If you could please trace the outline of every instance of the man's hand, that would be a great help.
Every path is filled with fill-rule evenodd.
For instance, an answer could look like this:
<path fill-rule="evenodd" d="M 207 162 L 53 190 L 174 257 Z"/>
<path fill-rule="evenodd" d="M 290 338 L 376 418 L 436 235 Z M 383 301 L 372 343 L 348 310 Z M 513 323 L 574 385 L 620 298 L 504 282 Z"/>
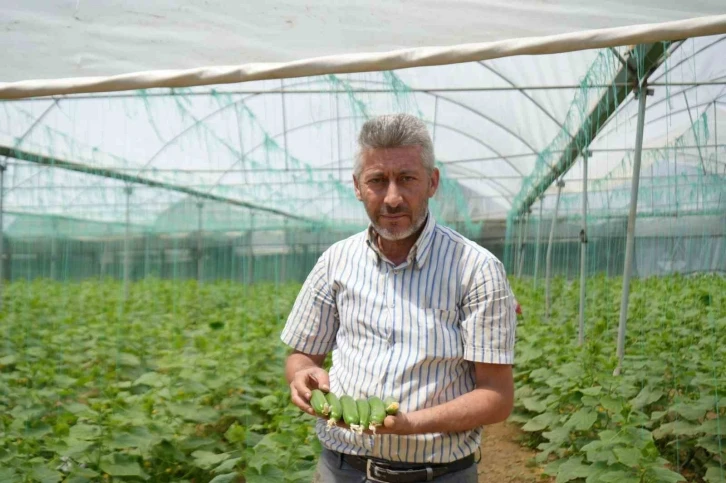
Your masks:
<path fill-rule="evenodd" d="M 311 355 L 302 353 L 298 351 L 294 351 L 288 358 L 286 362 L 286 375 L 287 379 L 290 384 L 291 396 L 291 401 L 298 407 L 305 412 L 314 415 L 315 413 L 309 403 L 313 389 L 319 389 L 325 392 L 329 392 L 329 375 L 322 367 L 326 355 Z"/>
<path fill-rule="evenodd" d="M 328 374 L 324 369 L 317 367 L 310 367 L 296 372 L 290 385 L 292 402 L 298 407 L 309 414 L 316 415 L 309 403 L 313 389 L 319 389 L 325 392 L 329 392 L 329 378 Z"/>
<path fill-rule="evenodd" d="M 406 414 L 399 412 L 395 415 L 388 415 L 381 426 L 377 426 L 375 433 L 366 427 L 362 433 L 362 434 L 373 435 L 387 434 L 406 435 L 417 434 L 415 426 Z M 342 419 L 336 422 L 335 427 L 352 431 L 349 425 L 347 424 Z M 328 418 L 317 415 L 316 416 L 321 419 L 328 420 Z"/>

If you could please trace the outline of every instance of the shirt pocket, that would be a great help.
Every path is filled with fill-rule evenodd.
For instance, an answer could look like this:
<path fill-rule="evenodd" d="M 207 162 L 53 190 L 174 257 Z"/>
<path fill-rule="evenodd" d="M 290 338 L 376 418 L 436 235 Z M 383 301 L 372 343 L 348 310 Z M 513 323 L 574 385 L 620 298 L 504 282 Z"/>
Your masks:
<path fill-rule="evenodd" d="M 430 308 L 420 309 L 420 348 L 428 359 L 454 359 L 463 357 L 464 349 L 458 311 L 454 310 L 446 310 Z"/>

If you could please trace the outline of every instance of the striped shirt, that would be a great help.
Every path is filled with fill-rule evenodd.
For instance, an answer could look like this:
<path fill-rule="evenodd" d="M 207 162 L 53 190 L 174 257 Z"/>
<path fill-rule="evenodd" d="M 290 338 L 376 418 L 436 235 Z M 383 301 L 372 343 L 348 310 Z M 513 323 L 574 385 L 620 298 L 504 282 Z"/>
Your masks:
<path fill-rule="evenodd" d="M 429 212 L 424 229 L 404 262 L 396 267 L 379 251 L 371 228 L 331 246 L 320 258 L 306 280 L 290 314 L 281 336 L 282 341 L 296 350 L 313 355 L 334 353 L 330 374 L 330 390 L 338 395 L 346 394 L 356 398 L 392 396 L 400 402 L 400 411 L 409 412 L 442 404 L 473 390 L 475 386 L 474 362 L 512 364 L 516 319 L 513 297 L 503 266 L 490 252 L 452 230 L 437 224 Z M 416 435 L 359 435 L 343 428 L 326 429 L 324 420 L 318 419 L 315 430 L 323 446 L 338 452 L 381 458 L 392 461 L 444 463 L 462 458 L 476 451 L 480 444 L 482 428 L 458 433 L 432 433 Z"/>

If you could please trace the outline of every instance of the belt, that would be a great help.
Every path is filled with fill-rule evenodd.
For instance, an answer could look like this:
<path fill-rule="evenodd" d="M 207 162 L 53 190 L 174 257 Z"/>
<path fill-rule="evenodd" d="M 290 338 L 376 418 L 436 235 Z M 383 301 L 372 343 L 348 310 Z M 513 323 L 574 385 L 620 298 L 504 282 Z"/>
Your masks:
<path fill-rule="evenodd" d="M 410 483 L 430 481 L 440 476 L 470 467 L 475 461 L 474 454 L 453 462 L 437 464 L 398 463 L 352 455 L 337 453 L 341 458 L 352 467 L 365 473 L 368 480 L 373 482 L 396 483 Z"/>

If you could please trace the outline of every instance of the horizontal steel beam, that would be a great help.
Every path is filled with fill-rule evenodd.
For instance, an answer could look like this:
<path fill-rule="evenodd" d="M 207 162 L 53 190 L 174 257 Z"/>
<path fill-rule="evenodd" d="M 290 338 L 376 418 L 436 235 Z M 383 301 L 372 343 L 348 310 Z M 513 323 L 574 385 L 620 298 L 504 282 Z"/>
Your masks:
<path fill-rule="evenodd" d="M 322 224 L 320 222 L 272 208 L 256 205 L 256 204 L 203 192 L 188 188 L 129 174 L 125 174 L 114 169 L 95 167 L 80 163 L 63 160 L 6 146 L 0 145 L 0 156 L 4 156 L 41 165 L 63 169 L 134 184 L 149 186 L 186 194 L 196 198 L 213 201 L 258 211 L 265 212 L 296 220 L 314 224 Z"/>

